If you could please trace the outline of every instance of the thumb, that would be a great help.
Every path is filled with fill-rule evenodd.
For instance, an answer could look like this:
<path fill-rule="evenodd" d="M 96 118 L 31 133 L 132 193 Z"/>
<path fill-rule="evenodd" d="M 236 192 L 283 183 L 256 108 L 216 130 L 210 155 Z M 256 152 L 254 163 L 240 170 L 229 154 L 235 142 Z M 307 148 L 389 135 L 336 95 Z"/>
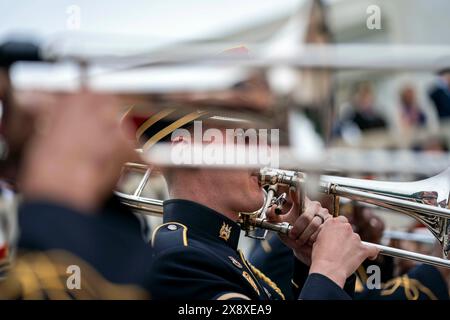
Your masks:
<path fill-rule="evenodd" d="M 371 260 L 375 260 L 377 257 L 380 251 L 378 248 L 372 245 L 365 245 L 366 249 L 366 254 L 368 259 Z"/>

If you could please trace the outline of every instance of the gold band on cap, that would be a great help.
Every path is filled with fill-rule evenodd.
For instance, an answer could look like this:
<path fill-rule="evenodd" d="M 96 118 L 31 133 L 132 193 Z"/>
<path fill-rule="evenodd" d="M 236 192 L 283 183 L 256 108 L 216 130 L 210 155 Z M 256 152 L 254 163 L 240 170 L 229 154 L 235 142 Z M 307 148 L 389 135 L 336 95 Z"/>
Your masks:
<path fill-rule="evenodd" d="M 162 119 L 175 111 L 175 109 L 166 109 L 159 112 L 152 116 L 148 119 L 137 129 L 136 134 L 136 138 L 138 142 L 139 140 L 142 135 L 147 129 L 158 121 Z"/>
<path fill-rule="evenodd" d="M 174 122 L 170 125 L 163 129 L 153 136 L 144 144 L 143 149 L 145 151 L 147 150 L 156 143 L 164 137 L 175 130 L 183 126 L 188 123 L 197 119 L 207 114 L 209 112 L 207 111 L 197 111 L 186 115 Z"/>

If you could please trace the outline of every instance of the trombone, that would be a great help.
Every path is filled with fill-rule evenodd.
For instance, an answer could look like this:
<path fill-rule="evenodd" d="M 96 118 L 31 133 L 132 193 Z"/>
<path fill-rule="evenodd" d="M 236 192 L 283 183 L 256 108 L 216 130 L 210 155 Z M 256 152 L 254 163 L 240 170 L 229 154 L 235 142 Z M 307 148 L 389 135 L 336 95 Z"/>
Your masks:
<path fill-rule="evenodd" d="M 435 176 L 424 180 L 412 182 L 394 182 L 376 181 L 324 175 L 320 176 L 318 188 L 319 192 L 333 196 L 334 203 L 332 212 L 334 216 L 339 215 L 339 201 L 341 197 L 375 205 L 411 216 L 425 225 L 442 245 L 442 258 L 436 257 L 363 241 L 364 244 L 377 247 L 383 255 L 412 260 L 440 267 L 450 268 L 450 260 L 447 260 L 449 250 L 450 230 L 449 226 L 450 212 L 449 206 L 450 190 L 450 168 Z M 278 191 L 282 187 L 293 188 L 298 194 L 301 210 L 303 210 L 307 178 L 303 172 L 268 168 L 264 168 L 257 172 L 260 184 L 267 189 L 264 204 L 260 210 L 250 213 L 241 213 L 238 222 L 245 235 L 257 239 L 263 239 L 269 230 L 282 234 L 288 234 L 293 227 L 287 223 L 273 223 L 267 220 L 267 212 L 275 206 L 275 212 L 280 212 L 285 200 L 285 194 L 278 195 Z M 149 180 L 152 168 L 142 164 L 131 163 L 126 166 L 129 170 L 144 172 L 142 179 L 133 193 L 115 192 L 123 203 L 139 213 L 159 216 L 163 214 L 162 201 L 142 196 L 142 192 Z M 264 231 L 263 236 L 258 236 L 260 230 Z"/>

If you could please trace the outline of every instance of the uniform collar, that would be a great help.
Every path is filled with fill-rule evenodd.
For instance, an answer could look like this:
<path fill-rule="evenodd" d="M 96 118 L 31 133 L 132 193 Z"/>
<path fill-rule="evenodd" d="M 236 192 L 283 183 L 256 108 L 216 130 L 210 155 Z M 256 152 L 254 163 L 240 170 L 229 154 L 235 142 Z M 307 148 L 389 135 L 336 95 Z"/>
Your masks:
<path fill-rule="evenodd" d="M 225 216 L 210 208 L 188 200 L 176 199 L 172 199 L 163 202 L 164 212 L 163 217 L 164 223 L 173 222 L 178 222 L 185 225 L 191 233 L 193 232 L 197 235 L 225 244 L 236 250 L 238 246 L 240 231 L 239 225 Z"/>

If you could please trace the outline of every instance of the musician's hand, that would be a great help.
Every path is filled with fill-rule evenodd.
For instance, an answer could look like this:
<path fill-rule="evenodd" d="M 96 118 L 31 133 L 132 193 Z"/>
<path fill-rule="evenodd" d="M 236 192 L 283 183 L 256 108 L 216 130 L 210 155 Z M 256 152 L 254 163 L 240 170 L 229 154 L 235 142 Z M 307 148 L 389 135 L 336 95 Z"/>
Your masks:
<path fill-rule="evenodd" d="M 312 261 L 310 269 L 310 273 L 318 273 L 328 277 L 342 288 L 346 280 L 361 264 L 366 258 L 373 259 L 377 257 L 379 250 L 372 246 L 363 245 L 358 234 L 354 233 L 351 226 L 345 217 L 341 216 L 340 217 L 329 219 L 321 226 L 317 239 L 313 246 L 311 257 Z"/>
<path fill-rule="evenodd" d="M 33 138 L 26 151 L 21 174 L 20 185 L 25 197 L 59 202 L 84 211 L 91 211 L 96 209 L 111 192 L 120 174 L 121 168 L 125 161 L 129 161 L 134 155 L 132 140 L 126 135 L 130 134 L 132 129 L 121 127 L 118 109 L 118 103 L 114 97 L 83 92 L 79 94 L 72 94 L 59 96 L 50 107 L 46 109 L 44 129 L 34 134 Z"/>
<path fill-rule="evenodd" d="M 327 209 L 323 208 L 320 203 L 316 201 L 312 201 L 306 197 L 305 200 L 305 211 L 301 213 L 300 203 L 296 192 L 292 188 L 289 195 L 292 202 L 291 209 L 285 214 L 277 216 L 273 210 L 268 214 L 268 220 L 274 222 L 286 222 L 292 225 L 293 227 L 288 236 L 281 236 L 282 241 L 288 246 L 293 249 L 294 254 L 299 260 L 308 265 L 311 265 L 311 255 L 312 245 L 316 239 L 319 231 L 319 228 L 324 221 L 332 217 L 329 213 Z"/>

